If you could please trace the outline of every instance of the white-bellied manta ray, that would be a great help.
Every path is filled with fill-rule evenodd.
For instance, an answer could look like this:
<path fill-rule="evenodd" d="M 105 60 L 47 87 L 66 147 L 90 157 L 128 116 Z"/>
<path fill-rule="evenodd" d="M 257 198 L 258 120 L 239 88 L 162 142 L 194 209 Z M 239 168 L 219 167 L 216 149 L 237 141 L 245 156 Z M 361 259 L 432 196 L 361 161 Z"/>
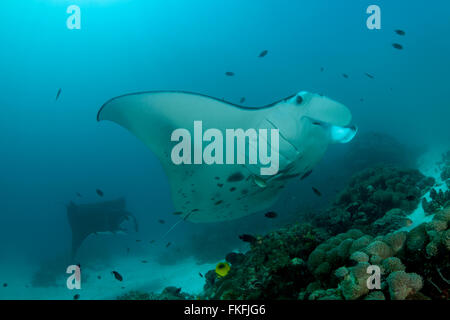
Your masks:
<path fill-rule="evenodd" d="M 107 120 L 117 123 L 130 131 L 155 153 L 161 163 L 170 183 L 171 193 L 176 212 L 186 220 L 194 222 L 209 222 L 231 220 L 264 210 L 274 204 L 286 182 L 293 178 L 302 176 L 309 172 L 323 156 L 330 143 L 346 143 L 354 137 L 357 130 L 355 126 L 350 126 L 352 117 L 350 111 L 342 104 L 324 96 L 303 91 L 277 102 L 258 108 L 244 107 L 205 95 L 180 91 L 152 91 L 122 95 L 107 101 L 100 109 L 97 116 L 98 121 Z M 194 121 L 202 121 L 203 131 L 212 128 L 219 129 L 225 137 L 225 129 L 269 129 L 279 129 L 279 171 L 272 176 L 260 175 L 260 164 L 174 164 L 171 157 L 172 149 L 176 143 L 170 140 L 173 131 L 179 128 L 184 128 L 193 132 Z M 267 138 L 270 152 L 277 152 L 271 146 Z"/>

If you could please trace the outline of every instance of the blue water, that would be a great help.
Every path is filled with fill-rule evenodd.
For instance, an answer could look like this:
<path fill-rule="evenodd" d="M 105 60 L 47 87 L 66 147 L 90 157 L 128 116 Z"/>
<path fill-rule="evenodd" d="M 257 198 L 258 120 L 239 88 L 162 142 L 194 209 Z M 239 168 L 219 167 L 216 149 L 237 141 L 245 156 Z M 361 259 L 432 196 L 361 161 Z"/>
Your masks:
<path fill-rule="evenodd" d="M 0 148 L 0 264 L 13 266 L 18 261 L 37 266 L 47 259 L 65 255 L 70 249 L 70 229 L 67 222 L 65 205 L 81 193 L 83 202 L 100 201 L 94 189 L 103 189 L 106 200 L 126 196 L 129 210 L 137 216 L 141 228 L 139 236 L 109 237 L 90 242 L 82 251 L 86 261 L 106 250 L 105 256 L 120 254 L 138 238 L 149 240 L 160 237 L 178 218 L 173 216 L 168 182 L 156 157 L 137 139 L 122 128 L 110 122 L 96 122 L 96 115 L 101 105 L 110 98 L 126 93 L 153 90 L 184 90 L 202 93 L 236 103 L 245 95 L 247 106 L 262 106 L 302 90 L 324 94 L 348 106 L 361 133 L 375 131 L 386 133 L 409 145 L 420 147 L 449 143 L 450 99 L 448 93 L 448 77 L 450 73 L 449 1 L 354 1 L 234 0 L 222 1 L 200 0 L 191 1 L 103 0 L 2 0 L 0 7 Z M 169 238 L 188 256 L 198 254 L 202 247 L 193 240 L 196 235 L 209 240 L 208 247 L 217 249 L 216 256 L 235 248 L 245 248 L 235 235 L 241 232 L 253 232 L 252 225 L 259 230 L 269 230 L 275 226 L 260 217 L 246 217 L 243 222 L 207 225 L 181 224 Z M 67 7 L 76 3 L 81 9 L 81 30 L 70 30 L 66 27 Z M 373 3 L 381 7 L 381 30 L 368 30 L 366 8 Z M 298 194 L 297 200 L 287 204 L 292 209 L 302 205 L 326 205 L 325 201 Z M 313 183 L 327 180 L 334 164 L 331 157 L 322 164 L 322 176 L 311 177 Z M 397 50 L 392 47 L 393 42 L 401 43 L 405 49 Z M 405 30 L 406 36 L 395 35 L 394 29 Z M 269 50 L 265 58 L 257 58 L 261 50 Z M 172 265 L 178 262 L 175 254 L 168 259 Z M 225 77 L 225 71 L 234 71 L 235 77 Z M 58 88 L 62 89 L 59 99 L 54 101 Z M 8 281 L 6 274 L 1 274 L 0 281 Z M 158 224 L 157 219 L 165 219 L 165 225 Z M 147 249 L 136 246 L 135 251 L 141 252 Z M 7 298 L 8 294 L 0 293 L 0 298 Z"/>

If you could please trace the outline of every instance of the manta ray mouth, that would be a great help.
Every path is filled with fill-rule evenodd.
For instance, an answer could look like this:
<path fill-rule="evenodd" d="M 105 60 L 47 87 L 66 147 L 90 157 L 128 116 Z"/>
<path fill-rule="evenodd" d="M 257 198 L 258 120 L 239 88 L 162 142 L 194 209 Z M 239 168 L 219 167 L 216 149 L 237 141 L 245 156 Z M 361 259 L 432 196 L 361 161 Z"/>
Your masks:
<path fill-rule="evenodd" d="M 351 141 L 356 136 L 358 129 L 356 125 L 350 125 L 352 126 L 344 127 L 332 126 L 330 130 L 330 135 L 333 142 L 342 143 L 346 143 Z"/>
<path fill-rule="evenodd" d="M 279 133 L 279 147 L 278 151 L 280 158 L 280 169 L 289 163 L 299 158 L 303 154 L 301 146 L 293 144 L 297 138 L 287 136 L 285 131 L 284 133 L 282 124 L 278 125 L 277 122 L 265 117 L 263 124 L 263 128 L 277 129 Z M 330 143 L 346 143 L 351 141 L 355 136 L 358 130 L 355 125 L 343 126 L 339 126 L 326 122 L 312 118 L 312 117 L 305 116 L 301 118 L 306 120 L 313 126 L 319 126 L 324 130 L 329 138 Z M 268 146 L 273 150 L 271 143 L 271 141 L 267 141 Z"/>
<path fill-rule="evenodd" d="M 341 126 L 333 125 L 329 123 L 323 122 L 309 117 L 305 117 L 310 121 L 312 125 L 320 126 L 324 128 L 327 132 L 329 136 L 331 143 L 342 143 L 342 144 L 350 142 L 354 138 L 357 133 L 358 129 L 356 125 Z"/>

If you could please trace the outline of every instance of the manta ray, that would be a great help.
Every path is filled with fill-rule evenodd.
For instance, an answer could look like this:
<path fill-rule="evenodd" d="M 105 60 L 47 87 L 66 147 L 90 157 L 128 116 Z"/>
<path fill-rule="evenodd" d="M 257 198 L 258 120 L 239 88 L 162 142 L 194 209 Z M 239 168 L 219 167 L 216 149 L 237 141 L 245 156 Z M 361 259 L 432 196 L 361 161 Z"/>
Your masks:
<path fill-rule="evenodd" d="M 231 220 L 264 210 L 273 205 L 287 181 L 304 175 L 311 171 L 323 156 L 329 144 L 349 142 L 356 134 L 357 128 L 351 125 L 352 114 L 344 105 L 324 96 L 303 91 L 281 100 L 262 107 L 245 107 L 206 95 L 181 91 L 152 91 L 122 95 L 111 99 L 100 108 L 97 117 L 98 121 L 108 120 L 116 123 L 127 129 L 139 139 L 158 157 L 169 180 L 172 200 L 177 214 L 191 222 L 210 222 Z M 171 139 L 172 132 L 179 128 L 192 129 L 194 121 L 202 121 L 203 129 L 216 128 L 222 131 L 233 128 L 250 129 L 279 129 L 279 149 L 270 151 L 279 153 L 279 172 L 271 176 L 260 175 L 260 164 L 174 164 L 171 157 L 171 151 L 175 144 Z"/>
<path fill-rule="evenodd" d="M 124 226 L 124 222 L 131 219 L 134 224 L 134 228 L 137 233 L 138 229 L 137 219 L 129 212 L 125 208 L 125 198 L 121 198 L 117 200 L 102 202 L 76 205 L 74 202 L 70 202 L 66 207 L 68 220 L 72 231 L 72 257 L 75 257 L 76 254 L 83 241 L 91 234 L 125 233 L 128 231 Z"/>

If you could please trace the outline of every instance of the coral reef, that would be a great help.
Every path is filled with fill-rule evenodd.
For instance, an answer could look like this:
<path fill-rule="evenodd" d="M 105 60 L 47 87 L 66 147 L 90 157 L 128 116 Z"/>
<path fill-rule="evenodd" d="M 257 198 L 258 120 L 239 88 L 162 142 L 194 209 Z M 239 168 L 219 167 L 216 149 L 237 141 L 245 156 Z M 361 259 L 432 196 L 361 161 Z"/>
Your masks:
<path fill-rule="evenodd" d="M 359 170 L 380 164 L 389 165 L 414 166 L 417 158 L 421 151 L 405 145 L 401 143 L 393 137 L 381 132 L 365 132 L 357 135 L 352 142 L 347 147 L 348 150 L 344 159 L 342 160 L 345 162 L 347 167 Z"/>
<path fill-rule="evenodd" d="M 387 281 L 389 288 L 389 293 L 392 300 L 405 300 L 408 296 L 417 292 L 421 289 L 423 285 L 423 281 L 421 277 L 414 273 L 407 273 L 403 271 L 394 271 L 388 276 Z"/>
<path fill-rule="evenodd" d="M 226 263 L 220 262 L 217 269 L 210 270 L 205 275 L 204 291 L 198 299 L 287 299 L 310 300 L 404 300 L 449 299 L 450 249 L 450 205 L 439 192 L 433 193 L 434 179 L 426 177 L 416 170 L 404 169 L 393 167 L 377 167 L 362 171 L 354 176 L 347 187 L 330 207 L 316 217 L 311 216 L 310 223 L 294 224 L 273 231 L 263 236 L 256 235 L 246 253 L 231 252 L 225 256 Z M 420 203 L 420 199 L 429 191 L 432 199 L 434 216 L 430 222 L 423 223 L 408 231 L 398 231 L 412 223 L 407 217 Z M 180 299 L 193 297 L 182 293 L 180 288 L 169 287 L 159 295 L 131 292 L 119 298 L 128 299 Z"/>
<path fill-rule="evenodd" d="M 117 300 L 193 300 L 195 297 L 187 293 L 181 291 L 181 288 L 170 286 L 165 288 L 160 294 L 154 293 L 148 293 L 140 291 L 131 291 L 123 295 L 117 297 Z"/>
<path fill-rule="evenodd" d="M 306 224 L 295 224 L 295 225 L 277 230 L 262 237 L 257 237 L 257 241 L 251 245 L 251 250 L 244 254 L 235 255 L 231 254 L 227 255 L 227 259 L 231 264 L 231 269 L 225 277 L 220 278 L 215 275 L 215 270 L 211 270 L 205 275 L 206 281 L 203 298 L 210 299 L 286 299 L 298 297 L 297 287 L 305 286 L 313 279 L 302 257 L 307 257 L 318 244 L 329 236 L 323 231 Z"/>
<path fill-rule="evenodd" d="M 131 291 L 127 293 L 117 297 L 117 300 L 151 300 L 151 294 L 139 291 Z"/>
<path fill-rule="evenodd" d="M 450 189 L 450 150 L 443 154 L 442 161 L 441 178 L 447 185 Z"/>
<path fill-rule="evenodd" d="M 422 199 L 422 206 L 425 212 L 429 214 L 433 214 L 439 210 L 444 208 L 449 205 L 450 205 L 450 189 L 445 191 L 441 190 L 437 191 L 433 188 L 430 192 L 430 196 L 431 200 L 429 201 L 425 198 Z"/>
<path fill-rule="evenodd" d="M 444 191 L 441 188 L 438 192 L 435 188 L 430 191 L 430 196 L 431 200 L 423 199 L 422 202 L 422 206 L 425 212 L 429 214 L 433 214 L 442 209 L 450 205 L 450 150 L 443 154 L 442 161 L 440 164 L 441 172 L 440 176 L 443 182 L 447 185 L 448 190 Z"/>
<path fill-rule="evenodd" d="M 217 278 L 213 269 L 207 273 L 203 299 L 289 299 L 312 300 L 346 300 L 365 299 L 369 300 L 440 299 L 448 299 L 449 282 L 446 278 L 450 270 L 450 231 L 448 227 L 450 219 L 450 206 L 436 213 L 431 222 L 422 224 L 410 231 L 392 232 L 383 235 L 373 236 L 356 229 L 351 229 L 346 232 L 330 237 L 321 229 L 299 224 L 270 233 L 257 241 L 246 254 L 241 254 L 232 266 L 228 275 L 222 278 Z M 380 288 L 375 290 L 368 288 L 369 275 L 368 266 L 379 266 L 381 273 Z"/>
<path fill-rule="evenodd" d="M 313 300 L 318 296 L 323 287 L 329 288 L 335 286 L 334 296 L 341 299 L 352 300 L 361 298 L 374 299 L 385 299 L 385 294 L 379 293 L 368 296 L 370 291 L 367 285 L 367 281 L 370 274 L 366 271 L 370 265 L 379 265 L 384 279 L 393 272 L 406 270 L 399 258 L 394 257 L 402 248 L 406 240 L 406 232 L 389 233 L 387 235 L 374 238 L 372 236 L 363 234 L 360 230 L 353 229 L 345 233 L 343 233 L 331 238 L 316 248 L 310 255 L 308 259 L 308 267 L 315 276 L 321 288 L 311 292 L 307 289 L 301 297 Z M 325 264 L 328 270 L 323 273 Z"/>
<path fill-rule="evenodd" d="M 371 235 L 385 234 L 411 223 L 405 216 L 417 207 L 421 198 L 435 182 L 433 178 L 427 178 L 417 170 L 411 169 L 402 169 L 395 167 L 376 167 L 367 169 L 353 176 L 346 189 L 341 192 L 336 202 L 316 219 L 314 223 L 329 230 L 334 234 L 341 233 L 351 228 L 356 228 Z"/>
<path fill-rule="evenodd" d="M 450 283 L 447 277 L 450 273 L 450 231 L 449 227 L 450 221 L 450 206 L 436 213 L 431 222 L 419 225 L 408 233 L 406 244 L 406 248 L 403 260 L 410 268 L 413 271 L 422 275 L 425 280 L 424 287 L 432 298 L 448 298 L 448 292 Z"/>

